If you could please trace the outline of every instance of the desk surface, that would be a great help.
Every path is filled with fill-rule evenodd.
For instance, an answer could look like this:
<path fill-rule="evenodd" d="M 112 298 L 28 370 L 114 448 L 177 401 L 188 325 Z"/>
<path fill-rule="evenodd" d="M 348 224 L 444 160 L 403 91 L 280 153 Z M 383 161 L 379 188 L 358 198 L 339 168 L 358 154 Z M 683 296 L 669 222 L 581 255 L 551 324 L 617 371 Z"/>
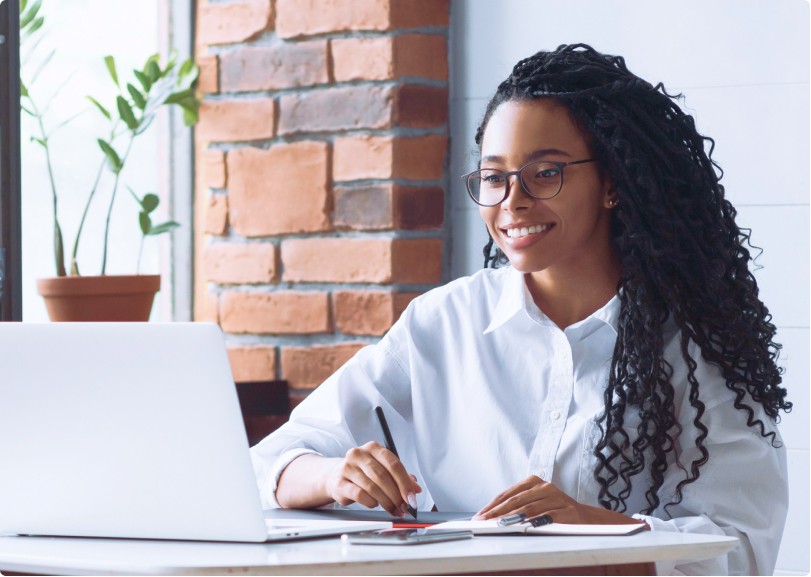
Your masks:
<path fill-rule="evenodd" d="M 635 535 L 618 537 L 512 536 L 481 536 L 461 541 L 407 546 L 345 545 L 337 538 L 317 539 L 268 544 L 259 544 L 30 537 L 0 537 L 0 571 L 51 574 L 218 574 L 239 572 L 245 574 L 319 575 L 402 574 L 485 573 L 539 569 L 650 562 L 688 558 L 702 559 L 725 554 L 737 544 L 737 538 L 647 531 Z"/>

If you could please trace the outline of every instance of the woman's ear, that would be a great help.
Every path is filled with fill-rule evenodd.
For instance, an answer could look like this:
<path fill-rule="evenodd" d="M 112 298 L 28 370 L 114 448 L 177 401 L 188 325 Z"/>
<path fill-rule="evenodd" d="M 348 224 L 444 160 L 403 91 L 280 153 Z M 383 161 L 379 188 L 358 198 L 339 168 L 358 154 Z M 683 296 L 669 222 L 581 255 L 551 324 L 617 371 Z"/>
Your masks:
<path fill-rule="evenodd" d="M 604 195 L 604 199 L 605 207 L 610 209 L 615 207 L 619 202 L 618 194 L 616 190 L 613 186 L 610 186 Z"/>

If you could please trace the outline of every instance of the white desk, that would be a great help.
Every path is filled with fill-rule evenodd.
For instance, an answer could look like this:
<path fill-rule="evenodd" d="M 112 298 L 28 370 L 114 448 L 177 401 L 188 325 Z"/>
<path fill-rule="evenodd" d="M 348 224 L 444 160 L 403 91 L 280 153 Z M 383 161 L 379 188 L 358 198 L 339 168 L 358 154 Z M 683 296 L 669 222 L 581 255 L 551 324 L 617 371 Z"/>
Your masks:
<path fill-rule="evenodd" d="M 689 558 L 702 559 L 724 554 L 737 545 L 737 538 L 646 531 L 635 535 L 618 537 L 481 536 L 461 541 L 409 546 L 371 546 L 345 545 L 337 538 L 282 542 L 271 544 L 235 544 L 163 541 L 21 537 L 0 537 L 0 572 L 95 575 L 100 574 L 250 574 L 319 575 L 487 573 L 624 564 L 641 564 L 657 561 Z M 609 572 L 617 575 L 615 566 Z"/>

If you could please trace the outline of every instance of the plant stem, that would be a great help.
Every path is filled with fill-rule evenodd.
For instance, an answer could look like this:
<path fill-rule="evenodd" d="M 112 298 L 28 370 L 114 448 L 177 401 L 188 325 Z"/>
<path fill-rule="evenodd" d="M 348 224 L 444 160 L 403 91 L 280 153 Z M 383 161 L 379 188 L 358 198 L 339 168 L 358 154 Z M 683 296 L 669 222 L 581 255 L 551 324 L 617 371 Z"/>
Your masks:
<path fill-rule="evenodd" d="M 101 273 L 102 276 L 106 274 L 106 266 L 108 242 L 109 228 L 112 212 L 117 191 L 120 178 L 120 174 L 126 162 L 126 160 L 134 142 L 134 135 L 131 134 L 129 142 L 125 153 L 121 160 L 121 168 L 116 172 L 115 177 L 112 194 L 106 217 L 103 247 L 103 253 Z"/>
<path fill-rule="evenodd" d="M 143 234 L 140 243 L 138 257 L 137 261 L 136 274 L 140 274 L 140 269 L 142 253 L 146 236 L 144 235 Z"/>
<path fill-rule="evenodd" d="M 27 97 L 31 105 L 32 111 L 37 122 L 42 138 L 42 144 L 45 151 L 46 162 L 51 188 L 53 203 L 54 246 L 55 253 L 54 253 L 57 276 L 61 277 L 66 275 L 64 260 L 64 247 L 62 234 L 57 215 L 57 195 L 55 181 L 49 147 L 47 134 L 43 122 L 42 115 L 39 111 L 34 100 L 29 94 Z"/>

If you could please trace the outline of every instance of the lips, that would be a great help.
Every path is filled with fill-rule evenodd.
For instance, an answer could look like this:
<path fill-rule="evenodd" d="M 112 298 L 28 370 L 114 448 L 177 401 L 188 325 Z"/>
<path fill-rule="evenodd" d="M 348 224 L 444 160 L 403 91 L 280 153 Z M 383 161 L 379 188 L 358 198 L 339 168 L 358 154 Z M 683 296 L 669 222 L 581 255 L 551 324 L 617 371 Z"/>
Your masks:
<path fill-rule="evenodd" d="M 519 224 L 513 224 L 499 229 L 504 238 L 504 242 L 512 248 L 518 249 L 530 246 L 544 237 L 555 225 L 554 223 L 536 224 L 521 223 Z"/>

